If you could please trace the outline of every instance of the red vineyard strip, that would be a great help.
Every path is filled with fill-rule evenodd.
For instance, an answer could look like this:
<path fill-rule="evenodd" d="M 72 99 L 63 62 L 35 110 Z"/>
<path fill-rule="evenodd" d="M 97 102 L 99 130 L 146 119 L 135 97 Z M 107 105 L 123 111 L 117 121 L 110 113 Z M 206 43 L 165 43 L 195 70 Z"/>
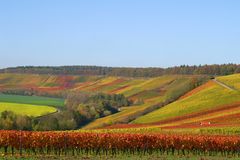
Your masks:
<path fill-rule="evenodd" d="M 123 86 L 118 88 L 111 91 L 110 92 L 111 94 L 115 94 L 115 93 L 120 91 L 124 89 L 129 87 L 131 85 L 125 85 L 127 86 Z"/>
<path fill-rule="evenodd" d="M 240 136 L 201 135 L 181 135 L 159 134 L 138 134 L 116 133 L 92 133 L 70 132 L 39 132 L 17 131 L 0 131 L 0 147 L 4 149 L 6 155 L 9 151 L 13 154 L 20 149 L 20 155 L 24 150 L 28 153 L 41 154 L 50 154 L 52 153 L 60 155 L 70 151 L 73 155 L 78 152 L 81 152 L 93 154 L 98 154 L 101 152 L 106 154 L 111 153 L 111 154 L 124 153 L 128 152 L 133 154 L 143 152 L 151 153 L 153 151 L 158 151 L 162 153 L 170 153 L 175 154 L 176 151 L 181 151 L 184 155 L 186 151 L 192 154 L 214 153 L 218 152 L 223 154 L 231 152 L 233 155 L 240 154 Z"/>
<path fill-rule="evenodd" d="M 190 128 L 196 128 L 213 127 L 240 127 L 240 113 L 235 113 L 237 114 L 233 114 L 225 116 L 218 116 L 220 117 L 206 119 L 202 121 L 193 122 L 191 123 L 186 123 L 178 125 L 162 127 L 164 129 L 173 129 Z"/>
<path fill-rule="evenodd" d="M 92 91 L 97 91 L 105 87 L 118 84 L 126 81 L 125 79 L 117 79 L 113 81 L 105 84 L 103 84 L 99 86 L 97 86 L 97 87 L 92 89 Z"/>
<path fill-rule="evenodd" d="M 116 129 L 131 128 L 135 128 L 146 127 L 150 126 L 147 124 L 116 124 L 112 125 L 100 128 L 101 129 Z"/>

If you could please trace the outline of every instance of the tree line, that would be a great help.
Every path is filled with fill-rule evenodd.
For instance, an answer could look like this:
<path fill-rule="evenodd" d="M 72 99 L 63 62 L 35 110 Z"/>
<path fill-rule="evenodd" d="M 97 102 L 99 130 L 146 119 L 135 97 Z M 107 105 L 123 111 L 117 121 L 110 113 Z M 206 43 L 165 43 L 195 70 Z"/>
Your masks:
<path fill-rule="evenodd" d="M 183 74 L 190 75 L 194 74 L 215 75 L 227 75 L 236 73 L 240 73 L 240 65 L 238 64 L 223 64 L 221 65 L 216 64 L 212 65 L 198 65 L 200 66 L 195 65 L 191 66 L 187 65 L 183 65 L 174 67 L 164 68 L 158 68 L 154 67 L 150 68 L 140 68 L 118 67 L 111 67 L 89 66 L 61 66 L 57 67 L 49 66 L 26 66 L 14 67 L 2 69 L 0 69 L 0 73 L 19 73 L 46 74 L 50 74 L 73 75 L 89 75 L 87 76 L 94 75 L 114 76 L 137 77 L 153 77 L 170 74 Z"/>

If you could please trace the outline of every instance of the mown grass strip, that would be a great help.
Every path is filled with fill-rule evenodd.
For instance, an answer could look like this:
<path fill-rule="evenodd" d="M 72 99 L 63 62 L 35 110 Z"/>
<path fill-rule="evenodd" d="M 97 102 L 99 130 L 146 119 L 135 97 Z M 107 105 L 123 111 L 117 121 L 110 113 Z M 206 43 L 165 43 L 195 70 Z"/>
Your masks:
<path fill-rule="evenodd" d="M 37 96 L 30 96 L 14 95 L 0 94 L 0 102 L 5 102 L 16 103 L 25 104 L 42 105 L 58 107 L 64 107 L 64 99 L 58 98 L 53 98 Z"/>

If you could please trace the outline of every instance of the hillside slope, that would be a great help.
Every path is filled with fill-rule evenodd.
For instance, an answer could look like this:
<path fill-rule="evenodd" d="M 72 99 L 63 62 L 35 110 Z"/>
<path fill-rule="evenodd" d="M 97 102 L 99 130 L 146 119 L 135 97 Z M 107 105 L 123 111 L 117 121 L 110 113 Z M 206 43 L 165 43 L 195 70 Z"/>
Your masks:
<path fill-rule="evenodd" d="M 192 89 L 204 81 L 208 77 L 193 75 L 195 76 L 172 75 L 156 77 L 152 78 L 129 78 L 125 77 L 103 76 L 80 76 L 64 75 L 24 74 L 4 73 L 0 75 L 0 91 L 13 90 L 17 89 L 28 90 L 53 94 L 59 93 L 63 91 L 68 91 L 73 90 L 73 91 L 96 92 L 103 92 L 109 94 L 123 94 L 130 99 L 133 100 L 135 105 L 130 107 L 122 108 L 120 112 L 103 118 L 98 119 L 85 127 L 87 128 L 96 128 L 117 123 L 127 123 L 132 120 L 142 115 L 152 111 L 157 108 L 177 99 L 179 97 L 188 91 Z"/>
<path fill-rule="evenodd" d="M 134 97 L 136 98 L 143 97 L 141 93 L 145 94 L 144 103 L 145 104 L 142 104 L 126 108 L 120 112 L 109 116 L 98 119 L 84 127 L 86 129 L 90 129 L 102 127 L 114 124 L 121 123 L 127 123 L 133 120 L 142 115 L 150 112 L 176 99 L 180 96 L 193 88 L 197 77 L 195 76 L 173 76 L 167 77 L 163 77 L 155 78 L 133 87 L 129 90 L 125 90 L 120 93 L 122 93 L 130 97 L 130 98 Z M 154 91 L 159 94 L 153 94 L 153 96 L 149 96 L 152 95 L 148 93 L 151 91 Z M 171 79 L 174 78 L 174 80 Z"/>
<path fill-rule="evenodd" d="M 218 77 L 216 79 L 221 82 L 227 85 L 236 90 L 239 90 L 240 92 L 240 74 L 235 74 L 231 75 Z"/>
<path fill-rule="evenodd" d="M 237 89 L 235 90 L 220 84 L 213 80 L 191 91 L 177 101 L 170 104 L 148 114 L 140 117 L 133 121 L 132 123 L 139 124 L 145 124 L 158 125 L 159 127 L 172 128 L 197 127 L 203 127 L 199 125 L 206 122 L 207 126 L 231 126 L 232 121 L 230 121 L 231 117 L 238 117 L 240 112 L 240 93 Z M 217 77 L 216 79 L 222 83 L 233 87 L 238 88 L 240 76 L 237 73 L 236 75 Z M 228 117 L 228 122 L 223 120 Z"/>

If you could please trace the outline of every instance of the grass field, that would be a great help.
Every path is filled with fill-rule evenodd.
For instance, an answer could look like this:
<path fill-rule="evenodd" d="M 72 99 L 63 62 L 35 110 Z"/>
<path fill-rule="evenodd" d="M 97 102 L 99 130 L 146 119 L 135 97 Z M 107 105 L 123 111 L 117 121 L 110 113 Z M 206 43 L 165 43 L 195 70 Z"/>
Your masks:
<path fill-rule="evenodd" d="M 52 98 L 36 96 L 28 96 L 14 95 L 0 94 L 0 102 L 5 102 L 16 103 L 25 104 L 42 105 L 58 107 L 64 107 L 64 99 L 56 98 Z"/>
<path fill-rule="evenodd" d="M 12 95 L 0 94 L 0 112 L 7 111 L 5 110 L 12 111 L 17 114 L 26 115 L 36 117 L 49 114 L 49 113 L 53 113 L 57 111 L 57 109 L 53 107 L 64 107 L 64 99 L 54 98 L 43 97 L 37 96 L 30 96 Z"/>
<path fill-rule="evenodd" d="M 17 114 L 26 115 L 36 117 L 44 115 L 58 111 L 57 110 L 57 109 L 53 107 L 41 105 L 22 104 L 16 103 L 8 103 L 0 102 L 0 112 L 6 111 L 12 111 Z"/>

